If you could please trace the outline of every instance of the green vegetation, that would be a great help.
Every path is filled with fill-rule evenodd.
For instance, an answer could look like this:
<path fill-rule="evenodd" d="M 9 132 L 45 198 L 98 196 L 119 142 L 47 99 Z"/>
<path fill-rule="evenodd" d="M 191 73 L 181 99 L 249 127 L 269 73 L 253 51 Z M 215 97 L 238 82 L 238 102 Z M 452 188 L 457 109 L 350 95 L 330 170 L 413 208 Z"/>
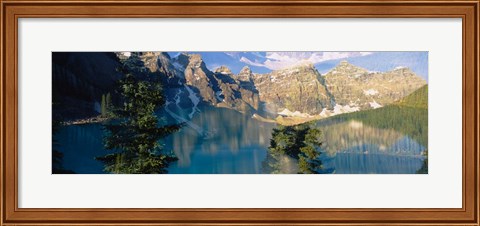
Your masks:
<path fill-rule="evenodd" d="M 377 128 L 388 129 L 393 129 L 408 135 L 422 145 L 426 147 L 428 143 L 428 110 L 424 109 L 408 107 L 397 105 L 390 105 L 382 108 L 362 111 L 346 114 L 344 114 L 332 117 L 331 119 L 342 119 L 347 120 L 354 119 L 363 122 L 363 123 Z"/>
<path fill-rule="evenodd" d="M 392 129 L 406 134 L 423 146 L 428 148 L 428 86 L 425 85 L 401 100 L 391 105 L 376 109 L 362 111 L 339 115 L 338 115 L 326 120 L 333 120 L 337 119 L 348 120 L 354 119 L 374 127 L 388 129 Z M 428 160 L 426 158 L 421 169 L 416 173 L 428 173 Z M 425 155 L 428 156 L 427 150 L 425 150 Z"/>
<path fill-rule="evenodd" d="M 408 96 L 393 104 L 381 108 L 362 111 L 339 115 L 335 116 L 329 119 L 344 119 L 346 120 L 353 119 L 361 121 L 366 124 L 379 128 L 389 129 L 393 129 L 408 135 L 414 139 L 422 145 L 426 147 L 428 146 L 428 106 L 427 102 L 428 94 L 428 86 L 424 86 Z"/>
<path fill-rule="evenodd" d="M 103 94 L 102 96 L 101 103 L 101 116 L 103 117 L 107 117 L 111 116 L 112 107 L 112 103 L 111 94 L 109 93 L 105 94 L 107 95 Z"/>
<path fill-rule="evenodd" d="M 423 162 L 422 166 L 418 171 L 417 169 L 417 174 L 427 174 L 428 172 L 428 152 L 429 151 L 425 150 L 425 158 Z"/>
<path fill-rule="evenodd" d="M 166 154 L 158 140 L 178 130 L 181 125 L 159 126 L 159 119 L 155 114 L 155 110 L 166 103 L 162 92 L 162 88 L 160 82 L 152 78 L 149 78 L 147 72 L 135 69 L 139 60 L 137 56 L 133 55 L 125 61 L 122 70 L 124 77 L 119 83 L 119 92 L 122 105 L 117 107 L 113 107 L 112 115 L 112 119 L 104 125 L 106 132 L 104 139 L 105 149 L 115 152 L 105 156 L 96 158 L 105 164 L 105 171 L 113 173 L 136 174 L 168 173 L 166 169 L 170 162 L 177 160 L 172 153 Z M 107 102 L 109 94 L 105 98 L 105 106 L 109 105 Z"/>
<path fill-rule="evenodd" d="M 418 89 L 406 97 L 394 104 L 401 106 L 411 107 L 416 108 L 428 109 L 428 85 L 426 85 Z"/>
<path fill-rule="evenodd" d="M 284 174 L 294 173 L 307 174 L 316 174 L 321 172 L 322 168 L 322 163 L 319 159 L 320 154 L 319 147 L 323 144 L 320 140 L 321 134 L 320 130 L 315 128 L 311 128 L 309 124 L 301 124 L 303 125 L 289 126 L 280 126 L 276 129 L 273 129 L 272 136 L 265 161 L 263 163 L 263 169 L 265 173 Z"/>
<path fill-rule="evenodd" d="M 102 96 L 102 101 L 100 107 L 100 112 L 102 116 L 103 117 L 107 117 L 111 116 L 112 112 L 112 97 L 109 92 L 105 95 L 104 93 Z"/>

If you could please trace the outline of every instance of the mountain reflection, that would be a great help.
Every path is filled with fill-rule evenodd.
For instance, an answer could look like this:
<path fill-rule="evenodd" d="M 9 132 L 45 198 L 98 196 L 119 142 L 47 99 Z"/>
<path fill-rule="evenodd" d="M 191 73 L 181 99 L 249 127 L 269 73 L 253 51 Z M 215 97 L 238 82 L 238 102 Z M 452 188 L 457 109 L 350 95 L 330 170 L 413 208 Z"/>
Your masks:
<path fill-rule="evenodd" d="M 381 129 L 372 127 L 365 124 L 360 121 L 352 120 L 341 122 L 330 122 L 317 125 L 322 129 L 324 136 L 325 144 L 323 148 L 328 155 L 332 156 L 338 153 L 352 153 L 375 154 L 384 154 L 410 156 L 419 156 L 425 148 L 414 140 L 403 134 L 392 129 Z"/>
<path fill-rule="evenodd" d="M 188 125 L 166 139 L 167 149 L 172 149 L 175 153 L 179 160 L 170 167 L 170 172 L 175 173 L 191 173 L 190 168 L 198 168 L 196 173 L 226 173 L 220 171 L 220 168 L 226 167 L 226 172 L 239 173 L 261 173 L 260 163 L 265 157 L 266 150 L 271 136 L 271 132 L 275 125 L 267 123 L 260 122 L 244 114 L 228 109 L 222 108 L 202 107 L 199 114 L 195 114 Z M 253 158 L 253 162 L 247 158 Z M 226 161 L 230 163 L 227 167 Z M 254 164 L 258 161 L 258 165 Z"/>

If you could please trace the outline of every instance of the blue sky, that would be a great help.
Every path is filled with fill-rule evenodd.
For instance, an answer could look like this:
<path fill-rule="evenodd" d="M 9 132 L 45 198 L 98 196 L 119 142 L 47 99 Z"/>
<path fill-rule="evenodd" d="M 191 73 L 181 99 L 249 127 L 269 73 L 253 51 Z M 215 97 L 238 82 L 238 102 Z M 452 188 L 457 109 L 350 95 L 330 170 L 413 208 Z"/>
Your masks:
<path fill-rule="evenodd" d="M 271 71 L 293 66 L 301 62 L 307 61 L 313 63 L 320 73 L 325 73 L 337 65 L 340 61 L 345 60 L 357 66 L 362 67 L 371 71 L 388 71 L 400 66 L 407 67 L 423 78 L 428 81 L 428 52 L 409 51 L 407 52 L 190 52 L 200 54 L 209 69 L 214 70 L 218 67 L 224 65 L 230 68 L 233 73 L 238 73 L 244 66 L 248 66 L 256 73 L 267 73 Z M 174 58 L 179 52 L 168 52 Z"/>

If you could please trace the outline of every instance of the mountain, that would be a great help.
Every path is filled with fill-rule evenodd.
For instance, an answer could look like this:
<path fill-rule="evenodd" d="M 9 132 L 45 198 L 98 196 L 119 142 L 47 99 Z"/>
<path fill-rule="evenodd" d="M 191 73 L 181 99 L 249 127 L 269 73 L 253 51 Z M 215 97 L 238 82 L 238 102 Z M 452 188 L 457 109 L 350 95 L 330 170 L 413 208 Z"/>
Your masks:
<path fill-rule="evenodd" d="M 334 68 L 325 74 L 324 77 L 328 89 L 331 93 L 335 100 L 336 105 L 345 106 L 352 108 L 366 109 L 373 108 L 378 108 L 398 100 L 408 95 L 419 88 L 425 85 L 426 81 L 418 76 L 409 69 L 402 67 L 398 67 L 390 71 L 384 72 L 370 72 L 367 70 L 351 64 L 346 61 L 342 61 Z"/>
<path fill-rule="evenodd" d="M 427 83 L 426 81 L 407 68 L 398 67 L 390 71 L 384 72 L 372 72 L 343 61 L 323 76 L 311 63 L 303 63 L 292 67 L 263 74 L 256 74 L 247 66 L 243 67 L 238 74 L 234 74 L 228 66 L 220 66 L 213 71 L 208 69 L 201 55 L 182 53 L 170 60 L 177 70 L 184 73 L 185 85 L 197 95 L 200 102 L 214 106 L 233 109 L 244 113 L 271 118 L 276 118 L 277 116 L 307 118 L 313 119 L 327 117 L 339 114 L 382 107 L 399 100 Z M 174 99 L 177 105 L 184 101 L 176 94 L 170 99 Z M 177 91 L 177 93 L 189 93 L 182 91 Z M 175 111 L 180 111 L 180 106 Z"/>
<path fill-rule="evenodd" d="M 258 92 L 255 87 L 251 80 L 252 75 L 251 70 L 247 67 L 242 70 L 239 76 L 234 75 L 227 67 L 220 67 L 215 70 L 215 74 L 214 74 L 217 79 L 218 85 L 220 89 L 217 93 L 218 98 L 221 102 L 216 105 L 219 107 L 225 107 L 235 109 L 242 112 L 247 113 L 252 113 L 258 109 L 260 102 Z"/>
<path fill-rule="evenodd" d="M 384 107 L 376 109 L 370 109 L 362 111 L 339 115 L 319 121 L 319 123 L 326 122 L 330 120 L 356 120 L 377 128 L 392 129 L 408 135 L 425 147 L 428 147 L 428 85 L 424 85 L 412 93 Z"/>
<path fill-rule="evenodd" d="M 228 66 L 220 66 L 211 71 L 200 54 L 180 53 L 173 57 L 166 53 L 158 52 L 145 52 L 137 53 L 123 52 L 114 54 L 100 53 L 55 55 L 53 62 L 54 97 L 70 98 L 67 104 L 91 113 L 87 114 L 69 114 L 69 118 L 94 115 L 96 106 L 103 94 L 112 90 L 120 76 L 116 70 L 122 60 L 128 59 L 132 56 L 138 57 L 140 63 L 138 70 L 148 71 L 147 76 L 158 76 L 162 82 L 167 101 L 164 111 L 177 121 L 188 121 L 198 110 L 198 105 L 209 105 L 214 107 L 229 108 L 250 115 L 268 120 L 280 117 L 282 122 L 292 118 L 301 118 L 300 122 L 351 112 L 378 108 L 400 100 L 426 84 L 426 81 L 407 68 L 399 67 L 386 72 L 372 72 L 344 61 L 338 64 L 324 75 L 320 74 L 312 63 L 302 63 L 292 67 L 263 74 L 253 73 L 250 67 L 244 66 L 235 74 Z M 68 90 L 66 97 L 64 90 Z"/>
<path fill-rule="evenodd" d="M 254 84 L 260 94 L 260 99 L 265 105 L 265 109 L 270 112 L 280 112 L 284 110 L 291 111 L 296 111 L 308 114 L 319 114 L 323 109 L 332 107 L 332 98 L 331 94 L 327 89 L 325 85 L 325 81 L 312 64 L 308 63 L 281 70 L 273 71 L 267 74 L 259 74 L 254 77 Z"/>
<path fill-rule="evenodd" d="M 399 52 L 394 52 L 389 51 L 385 52 L 374 52 L 371 54 L 360 57 L 354 57 L 348 58 L 348 62 L 352 64 L 366 69 L 370 71 L 387 71 L 397 67 L 406 66 L 416 74 L 420 77 L 428 81 L 428 52 L 417 51 Z M 321 74 L 325 74 L 337 65 L 344 59 L 335 59 L 314 64 Z"/>

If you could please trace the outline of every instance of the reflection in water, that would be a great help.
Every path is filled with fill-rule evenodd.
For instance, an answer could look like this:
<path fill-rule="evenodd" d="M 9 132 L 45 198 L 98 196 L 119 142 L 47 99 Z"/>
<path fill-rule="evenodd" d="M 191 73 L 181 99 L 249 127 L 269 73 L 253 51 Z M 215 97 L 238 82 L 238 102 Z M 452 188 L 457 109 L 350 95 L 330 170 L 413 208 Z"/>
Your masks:
<path fill-rule="evenodd" d="M 169 169 L 169 173 L 261 173 L 261 163 L 266 155 L 266 147 L 268 146 L 271 135 L 271 131 L 275 126 L 271 124 L 257 121 L 248 116 L 232 110 L 220 108 L 204 107 L 200 109 L 201 113 L 195 115 L 191 122 L 195 125 L 201 128 L 201 132 L 191 126 L 187 126 L 181 129 L 181 131 L 172 135 L 166 139 L 166 148 L 174 151 L 179 160 L 171 164 Z"/>
<path fill-rule="evenodd" d="M 423 156 L 403 156 L 379 154 L 368 154 L 346 153 L 338 153 L 332 161 L 324 162 L 324 166 L 335 168 L 335 173 L 340 174 L 413 174 L 422 166 Z"/>
<path fill-rule="evenodd" d="M 337 153 L 349 153 L 378 154 L 398 155 L 407 156 L 419 156 L 425 148 L 412 139 L 392 129 L 380 129 L 365 125 L 362 122 L 354 120 L 350 120 L 348 121 L 338 122 L 328 125 L 323 125 L 319 123 L 319 125 L 324 133 L 325 146 L 323 147 L 326 153 L 330 155 L 334 155 Z"/>
<path fill-rule="evenodd" d="M 246 173 L 262 173 L 262 162 L 266 157 L 266 152 L 270 142 L 272 130 L 277 127 L 272 124 L 260 122 L 238 112 L 226 109 L 205 107 L 200 109 L 201 113 L 195 114 L 192 120 L 192 126 L 186 126 L 165 139 L 165 151 L 173 150 L 179 160 L 172 163 L 168 169 L 169 173 Z M 324 144 L 321 158 L 325 168 L 333 168 L 335 173 L 415 173 L 422 165 L 424 147 L 408 136 L 392 129 L 379 129 L 361 122 L 352 120 L 328 120 L 317 123 L 317 127 L 322 131 Z M 97 124 L 64 126 L 58 131 L 59 150 L 64 153 L 63 163 L 65 167 L 79 173 L 103 173 L 103 164 L 93 158 L 108 153 L 103 147 L 102 139 L 103 133 L 101 125 Z"/>
<path fill-rule="evenodd" d="M 335 169 L 335 173 L 342 174 L 363 173 L 361 174 L 376 173 L 415 173 L 421 167 L 424 157 L 423 152 L 427 149 L 408 136 L 402 134 L 392 129 L 381 129 L 366 125 L 360 121 L 352 120 L 328 120 L 316 124 L 322 129 L 324 136 L 325 144 L 322 148 L 327 155 L 321 157 L 324 163 L 324 167 Z"/>

